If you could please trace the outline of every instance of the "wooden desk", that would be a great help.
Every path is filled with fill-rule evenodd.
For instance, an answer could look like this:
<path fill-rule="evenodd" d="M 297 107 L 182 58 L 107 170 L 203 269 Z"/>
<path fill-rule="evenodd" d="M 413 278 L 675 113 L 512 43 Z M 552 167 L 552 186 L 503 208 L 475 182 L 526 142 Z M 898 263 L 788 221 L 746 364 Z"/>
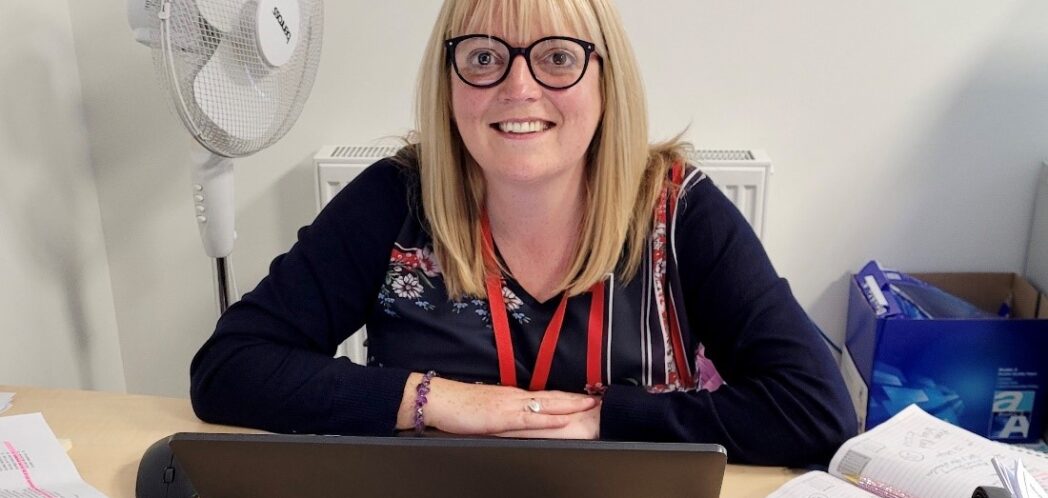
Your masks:
<path fill-rule="evenodd" d="M 7 386 L 0 385 L 0 392 L 15 392 L 13 407 L 2 415 L 41 412 L 58 438 L 71 440 L 72 444 L 69 454 L 84 480 L 111 498 L 133 498 L 138 464 L 144 450 L 158 439 L 176 432 L 259 432 L 248 429 L 208 424 L 196 418 L 187 399 L 90 391 L 49 389 Z M 782 468 L 729 465 L 721 495 L 726 498 L 762 498 L 800 472 Z"/>

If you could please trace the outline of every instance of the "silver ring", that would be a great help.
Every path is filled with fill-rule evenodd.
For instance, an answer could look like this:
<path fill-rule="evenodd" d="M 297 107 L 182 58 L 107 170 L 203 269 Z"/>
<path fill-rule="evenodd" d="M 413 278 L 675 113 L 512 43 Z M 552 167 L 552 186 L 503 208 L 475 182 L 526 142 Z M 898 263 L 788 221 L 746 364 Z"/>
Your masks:
<path fill-rule="evenodd" d="M 525 410 L 534 413 L 540 413 L 542 409 L 541 403 L 535 398 L 531 398 L 525 406 Z"/>

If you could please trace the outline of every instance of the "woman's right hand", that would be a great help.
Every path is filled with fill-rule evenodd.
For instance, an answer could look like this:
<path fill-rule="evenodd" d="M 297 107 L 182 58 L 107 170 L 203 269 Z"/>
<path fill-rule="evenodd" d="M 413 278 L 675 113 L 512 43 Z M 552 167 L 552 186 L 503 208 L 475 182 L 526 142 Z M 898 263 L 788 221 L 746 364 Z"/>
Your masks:
<path fill-rule="evenodd" d="M 547 429 L 565 427 L 571 420 L 570 415 L 588 410 L 598 405 L 598 400 L 590 395 L 553 391 L 527 391 L 523 389 L 512 387 L 465 383 L 435 377 L 431 382 L 428 401 L 423 410 L 426 425 L 448 433 L 468 435 L 487 435 L 513 431 Z M 422 378 L 421 374 L 413 373 L 406 384 L 403 400 L 398 414 L 397 427 L 401 429 L 413 428 L 414 421 L 415 387 Z M 537 412 L 527 409 L 534 399 L 539 407 Z"/>

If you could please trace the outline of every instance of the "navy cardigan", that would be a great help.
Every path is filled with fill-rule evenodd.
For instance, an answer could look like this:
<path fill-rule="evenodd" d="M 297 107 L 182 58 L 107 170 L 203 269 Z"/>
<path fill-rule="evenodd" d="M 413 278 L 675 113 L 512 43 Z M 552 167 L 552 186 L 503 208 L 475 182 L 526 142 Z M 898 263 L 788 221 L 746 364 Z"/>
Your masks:
<path fill-rule="evenodd" d="M 499 382 L 491 329 L 484 319 L 486 301 L 448 302 L 439 277 L 411 279 L 403 266 L 396 267 L 390 254 L 420 254 L 418 247 L 403 246 L 428 240 L 418 199 L 417 171 L 386 159 L 371 166 L 344 188 L 310 225 L 299 230 L 297 244 L 272 262 L 268 276 L 221 317 L 216 329 L 191 364 L 191 398 L 196 413 L 202 420 L 290 433 L 392 435 L 407 376 L 412 371 L 436 370 L 444 376 L 464 381 Z M 672 239 L 677 254 L 676 275 L 683 303 L 689 349 L 700 342 L 726 383 L 716 390 L 683 390 L 655 393 L 650 386 L 662 380 L 634 372 L 641 363 L 629 362 L 641 342 L 622 338 L 646 326 L 625 328 L 630 318 L 620 320 L 616 330 L 613 356 L 601 412 L 601 439 L 717 443 L 725 446 L 732 462 L 795 466 L 827 462 L 839 445 L 856 433 L 856 417 L 840 374 L 817 329 L 794 298 L 785 279 L 778 277 L 756 235 L 729 200 L 704 175 L 692 174 L 680 197 Z M 530 329 L 543 330 L 556 304 L 536 302 L 508 278 L 509 292 L 519 295 L 520 314 L 513 321 L 519 378 L 526 387 L 538 340 Z M 579 391 L 582 359 L 572 341 L 579 334 L 563 333 L 550 376 L 550 388 Z M 369 358 L 367 366 L 332 356 L 338 344 L 365 323 L 369 331 Z M 570 301 L 577 314 L 585 315 L 588 298 L 579 295 Z M 619 282 L 622 300 L 645 286 Z M 637 313 L 636 306 L 616 305 L 616 313 Z M 563 330 L 572 331 L 571 312 Z M 445 327 L 449 320 L 473 320 Z"/>

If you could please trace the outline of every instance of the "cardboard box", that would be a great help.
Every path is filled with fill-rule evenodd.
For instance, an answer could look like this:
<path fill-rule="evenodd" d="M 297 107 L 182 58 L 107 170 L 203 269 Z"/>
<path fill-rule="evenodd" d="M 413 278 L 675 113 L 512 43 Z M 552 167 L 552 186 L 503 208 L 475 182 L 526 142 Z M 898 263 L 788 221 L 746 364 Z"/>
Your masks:
<path fill-rule="evenodd" d="M 1012 319 L 908 319 L 900 317 L 878 317 L 855 279 L 851 279 L 845 347 L 841 367 L 859 417 L 860 430 L 873 428 L 913 402 L 935 416 L 988 438 L 1010 442 L 1028 442 L 1040 439 L 1048 405 L 1048 298 L 1019 275 L 1008 273 L 913 273 L 912 275 L 966 300 L 982 309 L 996 314 L 1002 303 L 1011 305 Z"/>

